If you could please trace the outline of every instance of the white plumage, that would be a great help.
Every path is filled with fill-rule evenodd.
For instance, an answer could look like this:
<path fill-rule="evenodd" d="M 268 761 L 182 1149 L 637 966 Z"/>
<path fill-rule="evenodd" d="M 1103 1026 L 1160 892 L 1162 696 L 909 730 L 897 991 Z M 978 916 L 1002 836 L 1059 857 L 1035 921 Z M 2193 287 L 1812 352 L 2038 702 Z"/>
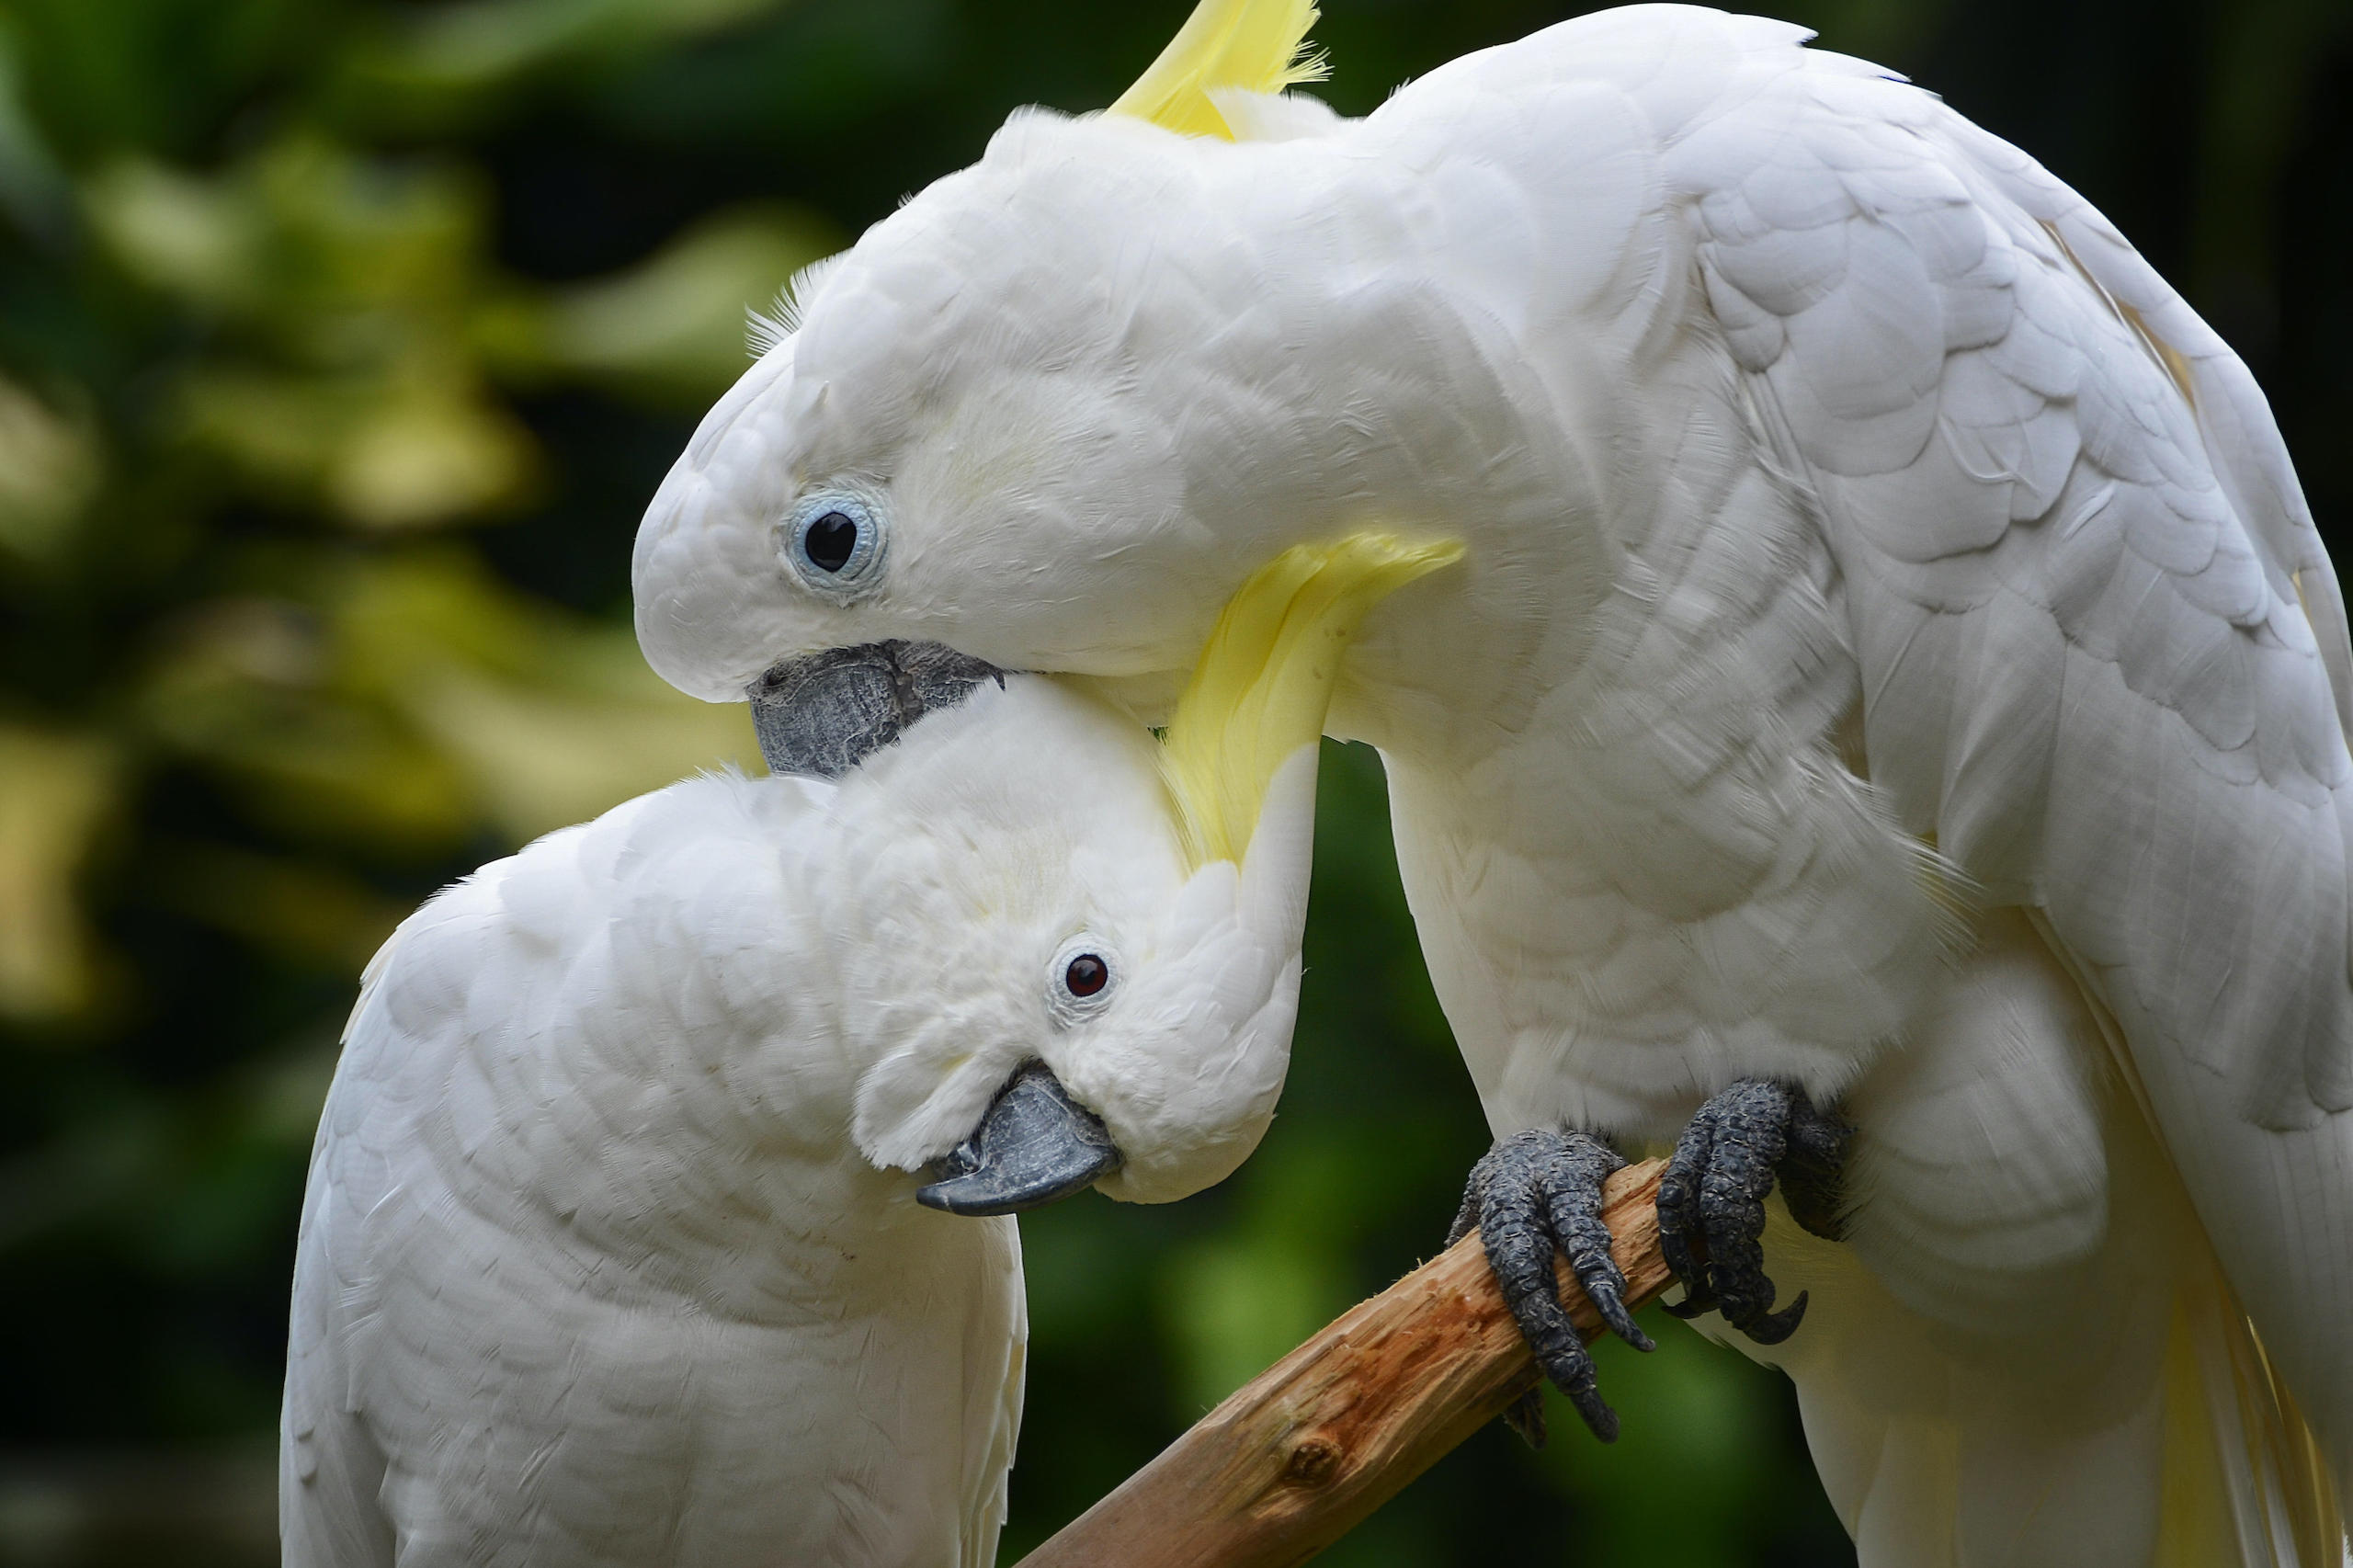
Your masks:
<path fill-rule="evenodd" d="M 1249 1152 L 1279 1091 L 1297 985 L 1313 764 L 1292 768 L 1244 875 L 1227 862 L 1190 874 L 1148 733 L 1100 703 L 1018 676 L 929 717 L 840 781 L 704 777 L 645 797 L 485 868 L 413 915 L 370 966 L 318 1135 L 301 1228 L 283 1429 L 282 1526 L 290 1567 L 814 1564 L 972 1568 L 994 1562 L 1021 1400 L 1025 1316 L 1015 1222 L 952 1217 L 915 1206 L 910 1174 L 961 1139 L 1021 1061 L 1041 1057 L 1105 1122 L 1128 1161 L 1105 1189 L 1147 1199 L 1214 1181 Z M 1057 960 L 1074 942 L 1109 960 L 1111 986 L 1077 1006 L 1056 991 Z M 1287 892 L 1254 906 L 1253 883 L 1274 876 Z"/>
<path fill-rule="evenodd" d="M 1149 715 L 1241 574 L 1281 547 L 1377 521 L 1467 545 L 1465 562 L 1376 614 L 1343 679 L 1332 727 L 1382 749 L 1408 892 L 1439 992 L 1497 1132 L 1558 1123 L 1659 1141 L 1734 1078 L 1779 1076 L 1846 1101 L 1860 1126 L 1851 1247 L 1777 1234 L 1768 1256 L 1785 1290 L 1813 1289 L 1814 1314 L 1785 1347 L 1824 1480 L 1870 1564 L 2338 1562 L 2335 1496 L 2353 1482 L 2353 932 L 2347 848 L 2353 671 L 2342 598 L 2268 409 L 2244 366 L 2096 210 L 2029 159 L 1877 67 L 1803 47 L 1800 28 L 1679 6 L 1606 11 L 1446 65 L 1358 122 L 1230 92 L 1216 100 L 1241 142 L 1184 138 L 1134 120 L 1017 114 L 983 157 L 880 224 L 806 292 L 803 323 L 715 412 L 649 512 L 636 556 L 641 641 L 674 683 L 722 700 L 779 655 L 885 635 L 925 635 L 1003 664 L 1096 674 Z M 858 596 L 820 600 L 779 569 L 773 522 L 797 496 L 850 475 L 872 488 L 891 567 Z"/>

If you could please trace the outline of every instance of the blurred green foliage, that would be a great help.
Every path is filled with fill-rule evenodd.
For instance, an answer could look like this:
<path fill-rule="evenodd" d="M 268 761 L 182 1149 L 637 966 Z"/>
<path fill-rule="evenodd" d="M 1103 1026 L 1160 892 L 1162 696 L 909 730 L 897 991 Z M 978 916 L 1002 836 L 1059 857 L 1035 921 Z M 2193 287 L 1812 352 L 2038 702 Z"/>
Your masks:
<path fill-rule="evenodd" d="M 751 747 L 743 711 L 680 699 L 645 673 L 627 627 L 627 551 L 635 518 L 702 407 L 743 368 L 745 311 L 930 179 L 970 161 L 1012 106 L 1107 104 L 1167 38 L 1185 0 L 0 0 L 0 1342 L 12 1346 L 1 1434 L 0 1562 L 268 1561 L 268 1466 L 294 1216 L 311 1131 L 358 967 L 395 921 L 437 885 L 535 834 Z M 1220 1190 L 1158 1210 L 1080 1199 L 1025 1221 L 1036 1341 L 1008 1561 L 1129 1473 L 1204 1409 L 1313 1328 L 1435 1249 L 1484 1131 L 1405 921 L 1374 759 L 1336 746 L 1328 758 L 1302 1029 L 1283 1111 L 1259 1156 Z M 2274 397 L 2325 528 L 2353 499 L 2353 3 L 2334 0 L 1819 0 L 1788 10 L 1835 46 L 1907 69 L 2099 200 L 2248 356 Z M 1604 1450 L 1556 1403 L 1547 1451 L 1483 1432 L 1331 1554 L 1344 1563 L 1479 1564 L 1507 1554 L 1717 1564 L 1836 1562 L 1850 1556 L 1806 1468 L 1786 1386 L 1662 1319 L 1658 1355 L 1603 1354 L 1626 1436 Z M 1409 74 L 1570 14 L 1540 0 L 1327 0 L 1328 98 L 1362 113 Z"/>

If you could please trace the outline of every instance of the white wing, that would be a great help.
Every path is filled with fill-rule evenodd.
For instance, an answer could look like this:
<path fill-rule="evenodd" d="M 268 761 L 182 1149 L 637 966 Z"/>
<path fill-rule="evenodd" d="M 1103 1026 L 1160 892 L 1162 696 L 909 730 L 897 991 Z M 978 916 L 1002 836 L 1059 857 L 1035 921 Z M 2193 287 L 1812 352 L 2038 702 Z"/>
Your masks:
<path fill-rule="evenodd" d="M 1695 216 L 1703 285 L 1779 456 L 1818 495 L 1863 678 L 1868 766 L 1907 821 L 2005 901 L 2038 906 L 2077 973 L 2123 1027 L 2131 1075 L 2269 1349 L 2342 1469 L 2353 1440 L 2353 994 L 2348 979 L 2347 816 L 2353 788 L 2342 720 L 2353 672 L 2340 595 L 2268 411 L 2244 366 L 2091 207 L 2024 156 L 1909 85 L 1840 56 L 1795 50 L 1777 25 L 1745 23 L 1755 50 L 1744 89 L 1667 143 L 1665 173 Z"/>
<path fill-rule="evenodd" d="M 989 1266 L 985 1268 L 983 1295 L 965 1321 L 963 1458 L 965 1465 L 960 1568 L 991 1568 L 1007 1510 L 1009 1477 L 1024 1404 L 1028 1325 L 1018 1231 L 1014 1220 L 987 1221 Z"/>
<path fill-rule="evenodd" d="M 798 959 L 817 938 L 795 893 L 792 781 L 708 778 L 677 786 L 547 839 L 440 896 L 407 923 L 369 975 L 321 1127 L 299 1256 L 281 1472 L 288 1562 L 350 1567 L 400 1560 L 485 1562 L 521 1553 L 543 1568 L 769 1562 L 784 1540 L 812 1562 L 985 1563 L 996 1539 L 1020 1397 L 1022 1301 L 1014 1222 L 957 1221 L 904 1203 L 903 1177 L 874 1172 L 847 1138 L 854 1067 L 809 1016 Z"/>
<path fill-rule="evenodd" d="M 289 1568 L 389 1568 L 395 1560 L 395 1528 L 381 1505 L 386 1459 L 367 1428 L 352 1393 L 352 1359 L 344 1328 L 351 1282 L 339 1270 L 338 1233 L 347 1233 L 356 1216 L 347 1211 L 351 1195 L 344 1165 L 349 1154 L 331 1139 L 331 1113 L 324 1116 L 314 1142 L 304 1200 L 291 1298 L 287 1379 L 280 1418 L 279 1507 L 282 1556 Z M 347 1049 L 404 937 L 436 911 L 431 903 L 403 923 L 368 964 L 343 1041 Z M 364 1084 L 343 1089 L 344 1077 L 372 1075 L 348 1056 L 338 1065 L 337 1086 L 346 1096 L 368 1090 Z"/>

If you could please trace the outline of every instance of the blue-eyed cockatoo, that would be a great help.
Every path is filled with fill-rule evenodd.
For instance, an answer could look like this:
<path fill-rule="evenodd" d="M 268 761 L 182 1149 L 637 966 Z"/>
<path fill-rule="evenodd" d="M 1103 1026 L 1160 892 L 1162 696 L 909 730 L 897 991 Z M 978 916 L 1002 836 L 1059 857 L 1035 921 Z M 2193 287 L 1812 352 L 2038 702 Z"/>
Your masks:
<path fill-rule="evenodd" d="M 1109 114 L 1017 113 L 975 166 L 941 180 L 800 282 L 776 341 L 708 419 L 649 510 L 634 564 L 642 644 L 674 684 L 720 701 L 813 651 L 884 637 L 927 638 L 1006 666 L 1083 673 L 1150 721 L 1233 587 L 1276 552 L 1371 525 L 1463 545 L 1463 561 L 1376 611 L 1342 671 L 1329 728 L 1381 750 L 1405 886 L 1435 982 L 1497 1137 L 1466 1201 L 1540 1356 L 1598 1428 L 1611 1420 L 1543 1282 L 1556 1237 L 1605 1299 L 1616 1283 L 1589 1242 L 1595 1183 L 1631 1144 L 1674 1145 L 1660 1219 L 1690 1310 L 1793 1375 L 1817 1466 L 1867 1564 L 2320 1562 L 2343 1555 L 2336 1498 L 2353 1479 L 2353 983 L 2348 983 L 2348 651 L 2343 600 L 2268 408 L 2244 365 L 2096 210 L 2030 159 L 1887 71 L 1813 49 L 1792 25 L 1670 5 L 1602 12 L 1449 63 L 1355 121 L 1282 91 L 1311 14 L 1303 0 L 1211 0 Z"/>
<path fill-rule="evenodd" d="M 761 699 L 770 757 L 801 774 L 690 779 L 542 840 L 444 892 L 403 926 L 369 970 L 323 1119 L 302 1218 L 282 1432 L 281 1517 L 289 1568 L 729 1568 L 789 1562 L 864 1568 L 983 1568 L 993 1561 L 1021 1399 L 1025 1314 L 1014 1221 L 984 1218 L 1093 1184 L 1119 1198 L 1159 1201 L 1221 1179 L 1256 1144 L 1282 1084 L 1296 1004 L 1316 755 L 1336 648 L 1375 598 L 1449 555 L 1367 536 L 1285 555 L 1239 595 L 1165 742 L 1095 697 L 905 643 L 843 651 Z"/>

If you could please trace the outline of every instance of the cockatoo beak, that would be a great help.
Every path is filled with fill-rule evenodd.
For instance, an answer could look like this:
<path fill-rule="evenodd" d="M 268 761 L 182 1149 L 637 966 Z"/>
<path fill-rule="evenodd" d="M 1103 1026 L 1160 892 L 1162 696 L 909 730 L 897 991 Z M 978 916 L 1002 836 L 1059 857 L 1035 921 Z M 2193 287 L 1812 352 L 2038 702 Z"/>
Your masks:
<path fill-rule="evenodd" d="M 1003 682 L 1003 674 L 992 665 L 936 643 L 891 641 L 825 651 L 779 662 L 747 690 L 757 740 L 771 772 L 837 779 L 877 750 L 894 743 L 902 732 L 927 712 L 956 706 L 983 681 Z"/>
<path fill-rule="evenodd" d="M 933 1167 L 938 1179 L 916 1190 L 916 1200 L 927 1207 L 966 1216 L 1004 1215 L 1039 1207 L 1084 1188 L 1119 1167 L 1122 1160 L 1101 1119 L 1074 1100 L 1044 1062 L 1033 1060 L 1017 1071 L 1000 1092 L 972 1135 Z"/>

